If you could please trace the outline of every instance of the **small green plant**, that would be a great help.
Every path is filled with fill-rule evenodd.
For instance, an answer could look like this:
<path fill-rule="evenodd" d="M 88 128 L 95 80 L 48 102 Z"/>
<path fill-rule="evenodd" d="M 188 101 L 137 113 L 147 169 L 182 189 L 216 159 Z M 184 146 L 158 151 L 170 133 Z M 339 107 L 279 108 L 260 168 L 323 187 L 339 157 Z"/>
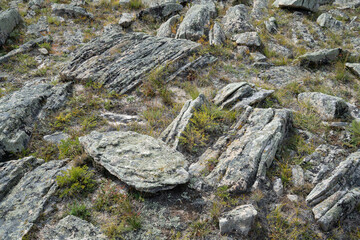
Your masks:
<path fill-rule="evenodd" d="M 351 143 L 354 147 L 358 147 L 360 144 L 360 122 L 356 120 L 353 120 L 349 129 L 349 130 L 351 134 Z"/>
<path fill-rule="evenodd" d="M 51 48 L 51 44 L 47 42 L 44 42 L 44 43 L 37 45 L 41 48 L 44 48 L 48 51 L 50 52 L 52 47 Z"/>
<path fill-rule="evenodd" d="M 94 172 L 87 169 L 89 168 L 85 165 L 82 167 L 73 167 L 65 171 L 61 171 L 63 175 L 57 176 L 56 180 L 58 185 L 60 188 L 59 193 L 61 198 L 66 197 L 70 197 L 83 196 L 94 191 L 96 187 L 96 181 L 92 178 L 94 178 Z"/>
<path fill-rule="evenodd" d="M 128 4 L 128 8 L 132 10 L 135 10 L 140 9 L 144 7 L 142 1 L 140 0 L 130 0 Z"/>
<path fill-rule="evenodd" d="M 58 145 L 59 155 L 59 159 L 70 158 L 74 158 L 82 154 L 83 152 L 81 145 L 78 139 L 72 139 L 70 138 L 66 140 L 62 140 L 60 144 Z"/>
<path fill-rule="evenodd" d="M 91 217 L 91 214 L 89 210 L 87 209 L 86 205 L 77 203 L 78 202 L 74 202 L 70 207 L 70 209 L 69 214 L 80 218 L 84 220 L 89 221 Z"/>

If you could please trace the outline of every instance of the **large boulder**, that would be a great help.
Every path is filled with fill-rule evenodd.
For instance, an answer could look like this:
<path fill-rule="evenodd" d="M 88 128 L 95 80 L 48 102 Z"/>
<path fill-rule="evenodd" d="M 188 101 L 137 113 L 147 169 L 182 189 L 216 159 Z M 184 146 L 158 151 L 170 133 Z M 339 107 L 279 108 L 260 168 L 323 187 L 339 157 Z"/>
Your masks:
<path fill-rule="evenodd" d="M 305 104 L 310 104 L 323 120 L 345 119 L 351 118 L 351 113 L 347 104 L 344 100 L 338 97 L 332 96 L 325 94 L 317 92 L 306 92 L 298 94 L 298 102 Z"/>
<path fill-rule="evenodd" d="M 14 29 L 22 20 L 20 15 L 18 11 L 17 10 L 12 8 L 5 11 L 0 12 L 0 47 L 5 44 L 5 43 L 7 39 L 10 34 Z"/>
<path fill-rule="evenodd" d="M 52 4 L 52 13 L 58 16 L 67 16 L 73 18 L 85 17 L 88 18 L 93 19 L 93 14 L 92 14 L 88 12 L 84 8 L 70 4 Z"/>
<path fill-rule="evenodd" d="M 222 25 L 223 23 L 225 33 L 230 37 L 234 34 L 235 34 L 252 31 L 254 30 L 254 28 L 250 22 L 250 19 L 249 12 L 246 6 L 242 4 L 234 6 L 228 9 L 225 16 L 224 16 L 222 20 Z"/>
<path fill-rule="evenodd" d="M 170 148 L 163 142 L 146 135 L 142 135 L 134 132 L 117 132 L 117 131 L 101 133 L 95 131 L 79 139 L 85 150 L 93 158 L 95 162 L 102 166 L 113 175 L 122 181 L 140 191 L 154 193 L 163 190 L 173 189 L 176 185 L 186 183 L 189 179 L 189 174 L 185 169 L 187 166 L 187 162 L 182 154 Z"/>
<path fill-rule="evenodd" d="M 314 207 L 312 209 L 315 218 L 318 222 L 323 230 L 328 231 L 340 220 L 344 218 L 353 211 L 360 202 L 360 152 L 355 152 L 348 157 L 345 161 L 341 162 L 337 168 L 333 171 L 329 178 L 326 179 L 317 184 L 307 197 L 306 200 L 309 205 Z"/>
<path fill-rule="evenodd" d="M 215 15 L 216 17 L 216 12 L 213 8 L 206 4 L 196 4 L 189 9 L 179 27 L 177 31 L 176 38 L 185 39 L 196 41 L 205 36 L 206 39 L 208 36 L 211 24 L 210 21 Z"/>
<path fill-rule="evenodd" d="M 6 160 L 5 156 L 9 154 L 20 152 L 25 149 L 30 139 L 35 121 L 46 116 L 48 112 L 58 109 L 64 105 L 66 99 L 69 95 L 71 84 L 66 84 L 54 86 L 50 84 L 28 84 L 18 91 L 11 94 L 0 99 L 0 161 Z"/>
<path fill-rule="evenodd" d="M 318 0 L 276 0 L 273 5 L 277 7 L 284 8 L 292 9 L 297 10 L 306 10 L 315 12 L 317 11 L 319 7 L 319 3 Z"/>
<path fill-rule="evenodd" d="M 189 55 L 200 46 L 200 44 L 185 40 L 155 37 L 142 33 L 135 33 L 123 34 L 116 31 L 108 31 L 100 37 L 93 40 L 78 50 L 71 62 L 61 73 L 62 78 L 66 80 L 91 80 L 102 84 L 108 89 L 123 94 L 132 90 L 141 83 L 143 78 L 151 71 L 160 66 L 165 66 L 169 63 L 175 64 L 178 63 Z"/>
<path fill-rule="evenodd" d="M 40 217 L 43 210 L 48 203 L 50 198 L 55 194 L 57 187 L 55 179 L 62 171 L 67 169 L 66 161 L 51 161 L 46 163 L 42 160 L 36 159 L 32 157 L 10 161 L 4 163 L 0 163 L 0 182 L 2 199 L 0 199 L 0 238 L 5 240 L 20 239 L 27 234 Z M 5 188 L 5 193 L 3 192 Z"/>
<path fill-rule="evenodd" d="M 337 60 L 342 52 L 342 48 L 337 48 L 333 49 L 324 49 L 309 53 L 299 56 L 300 64 L 303 65 L 308 65 L 310 66 L 324 64 Z"/>
<path fill-rule="evenodd" d="M 317 19 L 316 21 L 319 26 L 323 27 L 328 28 L 333 31 L 337 31 L 342 29 L 343 25 L 341 21 L 335 19 L 331 14 L 327 13 L 322 13 Z"/>

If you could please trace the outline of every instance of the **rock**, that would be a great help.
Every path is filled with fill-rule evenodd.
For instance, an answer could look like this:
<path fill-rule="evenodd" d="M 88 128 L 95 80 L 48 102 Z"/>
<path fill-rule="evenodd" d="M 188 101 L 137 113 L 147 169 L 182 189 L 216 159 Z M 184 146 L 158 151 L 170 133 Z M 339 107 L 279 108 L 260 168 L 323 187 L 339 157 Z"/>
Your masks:
<path fill-rule="evenodd" d="M 307 197 L 306 200 L 309 205 L 313 206 L 312 210 L 316 219 L 324 231 L 328 231 L 342 219 L 352 212 L 360 202 L 360 190 L 359 186 L 360 182 L 360 152 L 353 153 L 343 161 L 339 165 L 332 173 L 330 177 L 317 184 Z"/>
<path fill-rule="evenodd" d="M 34 34 L 38 37 L 41 37 L 42 35 L 43 34 L 49 32 L 49 26 L 48 21 L 46 16 L 41 16 L 37 22 L 37 23 L 29 25 L 27 28 L 27 34 Z"/>
<path fill-rule="evenodd" d="M 19 13 L 16 9 L 12 8 L 5 11 L 0 12 L 0 47 L 5 44 L 6 41 L 11 32 L 15 29 L 15 27 L 21 23 L 22 21 L 22 19 Z"/>
<path fill-rule="evenodd" d="M 208 5 L 200 4 L 196 4 L 190 8 L 187 12 L 183 20 L 180 24 L 176 34 L 176 38 L 181 39 L 186 39 L 196 41 L 200 39 L 204 36 L 207 37 L 210 29 L 210 20 L 216 15 L 216 11 L 213 11 Z"/>
<path fill-rule="evenodd" d="M 241 117 L 237 125 L 239 130 L 233 136 L 235 137 L 218 159 L 218 164 L 205 179 L 207 183 L 213 186 L 229 186 L 229 191 L 236 192 L 243 192 L 249 190 L 255 181 L 261 180 L 265 178 L 266 170 L 272 163 L 274 157 L 284 138 L 291 123 L 291 111 L 282 109 L 260 109 L 248 107 Z"/>
<path fill-rule="evenodd" d="M 334 31 L 336 31 L 341 30 L 343 26 L 341 21 L 339 21 L 332 17 L 332 15 L 327 13 L 323 13 L 318 17 L 316 21 L 319 26 L 328 28 Z"/>
<path fill-rule="evenodd" d="M 49 228 L 45 230 L 43 234 L 44 236 L 44 240 L 65 239 L 77 239 L 98 240 L 103 240 L 107 239 L 105 235 L 101 232 L 101 230 L 90 223 L 77 217 L 72 215 L 68 215 L 68 216 L 60 220 L 56 225 L 47 227 Z"/>
<path fill-rule="evenodd" d="M 253 19 L 260 19 L 267 15 L 268 11 L 268 4 L 269 6 L 268 0 L 254 0 L 253 4 L 253 8 L 251 12 L 251 15 Z"/>
<path fill-rule="evenodd" d="M 345 65 L 347 69 L 349 69 L 353 74 L 359 78 L 360 78 L 360 63 L 346 63 Z"/>
<path fill-rule="evenodd" d="M 293 58 L 293 52 L 289 49 L 281 45 L 271 42 L 267 42 L 266 44 L 266 48 L 271 51 L 276 53 L 277 55 L 282 57 L 285 58 Z M 283 66 L 286 67 L 292 67 L 290 66 Z"/>
<path fill-rule="evenodd" d="M 282 8 L 285 8 L 297 10 L 308 10 L 314 12 L 316 12 L 318 9 L 319 5 L 318 0 L 276 0 L 273 5 L 274 6 Z"/>
<path fill-rule="evenodd" d="M 260 47 L 262 43 L 261 42 L 260 38 L 257 32 L 245 32 L 247 33 L 243 33 L 235 35 L 233 38 L 239 46 L 240 45 L 244 45 L 250 47 Z"/>
<path fill-rule="evenodd" d="M 160 138 L 161 139 L 172 148 L 175 149 L 179 150 L 180 144 L 179 139 L 182 135 L 186 128 L 190 122 L 190 120 L 193 116 L 194 112 L 201 109 L 201 107 L 208 105 L 208 101 L 207 100 L 203 94 L 200 94 L 196 99 L 192 101 L 190 100 L 185 103 L 182 109 L 178 115 L 168 127 L 161 133 Z"/>
<path fill-rule="evenodd" d="M 52 13 L 58 16 L 67 16 L 72 18 L 76 18 L 85 17 L 91 19 L 93 19 L 93 14 L 87 12 L 86 9 L 82 8 L 83 7 L 76 6 L 69 4 L 53 4 L 51 5 L 52 9 Z"/>
<path fill-rule="evenodd" d="M 283 193 L 284 189 L 281 178 L 277 178 L 274 182 L 273 189 L 277 196 L 280 197 Z"/>
<path fill-rule="evenodd" d="M 351 115 L 348 106 L 344 100 L 338 97 L 332 96 L 317 92 L 305 92 L 298 95 L 298 102 L 305 104 L 310 104 L 323 120 L 330 120 L 341 119 L 345 120 L 351 118 Z"/>
<path fill-rule="evenodd" d="M 43 0 L 30 0 L 28 4 L 29 8 L 35 10 L 35 9 L 39 9 L 45 6 L 45 1 Z"/>
<path fill-rule="evenodd" d="M 288 193 L 287 198 L 292 202 L 298 202 L 299 201 L 299 197 L 297 195 L 289 194 Z"/>
<path fill-rule="evenodd" d="M 60 74 L 64 80 L 91 80 L 102 84 L 110 91 L 115 91 L 121 94 L 126 93 L 133 89 L 140 84 L 143 78 L 151 71 L 160 66 L 166 66 L 168 63 L 177 64 L 181 66 L 179 60 L 182 60 L 195 51 L 200 45 L 200 44 L 185 40 L 155 37 L 147 35 L 143 33 L 134 33 L 124 34 L 114 31 L 110 31 L 93 40 L 78 50 L 74 57 L 69 64 Z"/>
<path fill-rule="evenodd" d="M 136 122 L 139 123 L 143 122 L 142 121 L 142 119 L 137 116 L 134 116 L 122 114 L 118 114 L 110 112 L 105 112 L 101 114 L 101 118 L 102 117 L 107 120 L 110 125 L 118 126 L 121 125 L 125 125 Z"/>
<path fill-rule="evenodd" d="M 57 132 L 53 133 L 54 134 L 44 136 L 43 139 L 48 142 L 55 144 L 60 144 L 62 140 L 63 141 L 69 139 L 70 136 L 68 134 L 60 132 Z"/>
<path fill-rule="evenodd" d="M 292 82 L 298 82 L 302 81 L 305 76 L 310 76 L 310 72 L 304 69 L 304 68 L 293 66 L 276 66 L 278 67 L 273 67 L 259 74 L 259 78 L 277 87 L 283 87 L 287 85 Z"/>
<path fill-rule="evenodd" d="M 248 205 L 243 205 L 239 206 L 232 210 L 223 214 L 223 215 L 219 220 L 219 225 L 221 234 L 236 233 L 247 236 L 252 227 L 254 223 L 256 217 L 258 213 L 254 207 L 250 204 Z"/>
<path fill-rule="evenodd" d="M 68 95 L 69 84 L 63 85 L 53 86 L 49 84 L 28 84 L 18 91 L 15 92 L 0 99 L 0 162 L 6 160 L 6 155 L 20 152 L 26 148 L 31 135 L 34 122 L 42 116 L 45 116 L 47 111 L 52 111 L 57 109 L 63 105 Z"/>
<path fill-rule="evenodd" d="M 294 186 L 297 187 L 301 187 L 305 184 L 304 177 L 304 172 L 301 166 L 297 165 L 293 167 L 292 168 L 292 181 Z"/>
<path fill-rule="evenodd" d="M 337 6 L 341 9 L 354 9 L 359 7 L 360 5 L 360 0 L 335 0 L 333 4 L 333 5 Z"/>
<path fill-rule="evenodd" d="M 257 89 L 253 86 L 251 86 L 245 82 L 241 82 L 239 83 L 232 83 L 227 85 L 219 91 L 219 93 L 215 96 L 214 101 L 215 104 L 221 106 L 221 108 L 231 108 L 232 110 L 236 109 L 245 108 L 260 102 L 268 96 L 272 94 L 275 91 L 271 90 Z"/>
<path fill-rule="evenodd" d="M 325 64 L 334 61 L 338 59 L 340 54 L 342 53 L 342 49 L 340 48 L 336 48 L 334 49 L 324 49 L 302 55 L 298 58 L 300 61 L 300 65 L 307 65 L 309 66 Z"/>
<path fill-rule="evenodd" d="M 10 162 L 0 163 L 0 172 L 2 173 L 6 170 L 5 175 L 2 174 L 1 180 L 12 178 L 8 183 L 8 187 L 11 187 L 6 195 L 0 203 L 0 222 L 1 226 L 0 231 L 0 239 L 20 239 L 30 231 L 34 224 L 39 218 L 44 208 L 48 202 L 51 196 L 55 194 L 57 187 L 55 180 L 57 176 L 61 174 L 61 170 L 67 170 L 66 161 L 52 161 L 45 163 L 41 160 L 38 160 L 31 157 L 18 160 L 8 161 Z M 25 175 L 22 171 L 28 171 Z M 36 166 L 42 163 L 42 165 Z"/>
<path fill-rule="evenodd" d="M 274 17 L 270 17 L 269 20 L 265 21 L 265 26 L 268 32 L 270 33 L 274 33 L 278 31 L 278 25 L 276 19 Z"/>
<path fill-rule="evenodd" d="M 38 50 L 40 53 L 44 55 L 48 55 L 49 53 L 47 49 L 45 48 L 39 48 Z"/>
<path fill-rule="evenodd" d="M 240 4 L 235 6 L 228 9 L 225 16 L 224 16 L 222 20 L 223 28 L 227 36 L 230 37 L 235 34 L 252 31 L 254 30 L 254 28 L 250 22 L 250 18 L 248 10 L 246 6 L 242 4 Z"/>
<path fill-rule="evenodd" d="M 215 22 L 212 29 L 210 30 L 209 37 L 209 41 L 210 45 L 220 46 L 224 44 L 226 39 L 226 38 L 225 34 L 220 25 L 218 22 Z"/>
<path fill-rule="evenodd" d="M 266 56 L 258 52 L 252 52 L 254 53 L 250 53 L 250 56 L 254 62 L 265 62 L 267 60 Z"/>
<path fill-rule="evenodd" d="M 170 17 L 175 15 L 180 12 L 183 8 L 181 4 L 169 2 L 167 2 L 162 4 L 151 7 L 143 10 L 138 13 L 137 16 L 140 20 L 149 20 L 149 19 L 157 21 L 161 21 L 165 20 Z"/>
<path fill-rule="evenodd" d="M 179 15 L 175 15 L 169 19 L 164 23 L 161 25 L 157 32 L 157 36 L 160 37 L 169 37 L 174 38 L 176 33 L 176 25 L 178 22 L 180 18 L 180 16 Z"/>
<path fill-rule="evenodd" d="M 124 28 L 128 28 L 132 25 L 135 20 L 135 14 L 129 13 L 122 13 L 121 17 L 118 23 L 119 23 L 120 26 Z"/>
<path fill-rule="evenodd" d="M 182 154 L 170 148 L 163 142 L 146 135 L 142 135 L 134 132 L 112 132 L 100 133 L 95 131 L 87 135 L 79 138 L 80 143 L 84 146 L 85 151 L 92 157 L 96 163 L 102 166 L 113 175 L 122 181 L 140 191 L 154 193 L 163 190 L 173 189 L 176 185 L 186 183 L 189 179 L 189 173 L 183 168 L 187 167 L 187 162 Z"/>

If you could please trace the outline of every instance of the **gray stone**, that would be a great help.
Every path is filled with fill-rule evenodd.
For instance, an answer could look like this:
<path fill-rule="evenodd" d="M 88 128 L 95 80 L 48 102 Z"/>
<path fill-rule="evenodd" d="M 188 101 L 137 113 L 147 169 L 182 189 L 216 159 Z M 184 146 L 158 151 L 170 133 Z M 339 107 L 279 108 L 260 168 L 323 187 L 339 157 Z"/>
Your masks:
<path fill-rule="evenodd" d="M 258 52 L 252 52 L 254 53 L 250 53 L 250 56 L 254 62 L 265 62 L 267 59 L 268 58 L 264 55 Z"/>
<path fill-rule="evenodd" d="M 268 4 L 269 6 L 268 0 L 254 0 L 253 3 L 253 7 L 251 13 L 252 18 L 257 19 L 255 20 L 263 18 L 268 12 Z"/>
<path fill-rule="evenodd" d="M 292 82 L 301 82 L 304 77 L 310 75 L 310 72 L 306 70 L 303 68 L 295 66 L 277 66 L 269 69 L 259 74 L 259 78 L 264 80 L 265 81 L 270 84 L 272 84 L 277 87 L 283 87 L 287 85 Z"/>
<path fill-rule="evenodd" d="M 256 217 L 258 213 L 254 207 L 250 204 L 248 205 L 243 205 L 239 206 L 232 210 L 223 214 L 221 218 L 219 220 L 219 225 L 221 234 L 236 233 L 247 236 L 252 227 L 254 223 Z"/>
<path fill-rule="evenodd" d="M 271 51 L 276 53 L 279 57 L 288 58 L 293 58 L 293 52 L 289 49 L 279 44 L 271 42 L 267 42 L 266 44 L 266 48 Z M 292 67 L 290 66 L 285 66 L 288 67 Z"/>
<path fill-rule="evenodd" d="M 37 22 L 37 23 L 27 26 L 27 34 L 34 34 L 39 37 L 41 37 L 43 33 L 45 33 L 49 32 L 49 26 L 48 21 L 46 16 L 41 16 Z"/>
<path fill-rule="evenodd" d="M 224 44 L 226 39 L 226 38 L 225 34 L 220 25 L 218 22 L 215 22 L 212 29 L 210 30 L 209 37 L 209 41 L 210 45 L 220 46 Z"/>
<path fill-rule="evenodd" d="M 65 80 L 86 80 L 91 79 L 104 85 L 109 91 L 113 90 L 121 94 L 127 93 L 132 90 L 141 83 L 143 78 L 151 71 L 160 66 L 165 66 L 169 63 L 176 64 L 182 60 L 199 48 L 200 44 L 185 40 L 179 39 L 163 38 L 151 36 L 141 33 L 134 33 L 124 34 L 114 31 L 110 31 L 100 37 L 93 40 L 78 50 L 74 57 L 66 68 L 61 71 L 61 77 Z"/>
<path fill-rule="evenodd" d="M 318 17 L 316 21 L 319 26 L 328 28 L 334 31 L 336 31 L 341 30 L 343 26 L 341 21 L 336 20 L 331 14 L 327 13 L 323 13 Z"/>
<path fill-rule="evenodd" d="M 305 184 L 304 177 L 304 172 L 300 165 L 295 165 L 297 166 L 292 167 L 292 182 L 295 187 L 301 187 Z"/>
<path fill-rule="evenodd" d="M 317 184 L 307 197 L 306 200 L 309 205 L 314 207 L 312 209 L 315 218 L 318 222 L 323 230 L 328 231 L 337 223 L 351 213 L 360 202 L 360 152 L 356 152 L 349 156 L 346 160 L 341 162 L 337 168 L 332 173 L 329 178 L 326 179 Z"/>
<path fill-rule="evenodd" d="M 87 10 L 81 7 L 69 4 L 52 4 L 52 13 L 58 16 L 67 16 L 73 18 L 77 18 L 84 17 L 88 18 L 93 19 L 93 14 L 90 13 L 86 11 Z"/>
<path fill-rule="evenodd" d="M 44 55 L 48 55 L 49 53 L 47 49 L 45 48 L 39 48 L 38 50 L 40 53 Z"/>
<path fill-rule="evenodd" d="M 284 8 L 286 8 L 298 10 L 307 10 L 315 12 L 318 10 L 319 4 L 318 0 L 276 0 L 273 5 L 277 7 Z"/>
<path fill-rule="evenodd" d="M 70 136 L 68 134 L 60 132 L 57 132 L 53 133 L 54 134 L 44 136 L 43 139 L 48 142 L 55 144 L 60 144 L 61 142 L 61 141 L 69 139 Z"/>
<path fill-rule="evenodd" d="M 203 37 L 207 37 L 210 29 L 210 20 L 216 15 L 216 11 L 214 11 L 207 5 L 200 4 L 196 4 L 190 8 L 187 12 L 182 22 L 181 22 L 177 31 L 176 38 L 181 39 L 186 39 L 196 41 Z"/>
<path fill-rule="evenodd" d="M 277 178 L 274 182 L 273 189 L 277 196 L 279 197 L 283 194 L 284 190 L 284 189 L 281 178 Z"/>
<path fill-rule="evenodd" d="M 14 177 L 21 177 L 16 185 L 12 187 L 7 194 L 0 203 L 0 238 L 5 240 L 16 239 L 20 239 L 30 231 L 34 224 L 39 218 L 44 208 L 48 203 L 50 198 L 55 194 L 57 188 L 56 177 L 61 174 L 61 170 L 67 170 L 66 161 L 51 161 L 36 167 L 40 160 L 32 159 L 36 163 L 30 171 L 24 175 L 20 174 L 13 175 L 15 171 L 22 171 L 28 168 L 28 166 L 19 166 L 19 160 L 21 164 L 29 163 L 29 158 L 11 161 L 0 165 L 0 169 L 5 166 L 6 169 L 15 169 L 8 173 Z M 12 164 L 17 165 L 18 166 L 9 166 Z"/>
<path fill-rule="evenodd" d="M 222 20 L 223 28 L 227 36 L 230 37 L 234 34 L 235 34 L 252 31 L 254 30 L 254 28 L 250 22 L 250 18 L 248 10 L 246 6 L 242 4 L 240 4 L 235 6 L 228 9 L 225 16 L 224 16 Z"/>
<path fill-rule="evenodd" d="M 110 112 L 105 112 L 101 114 L 101 118 L 102 117 L 107 120 L 110 125 L 118 126 L 121 125 L 125 125 L 136 122 L 141 124 L 142 120 L 140 117 L 136 116 L 121 114 L 114 113 Z"/>
<path fill-rule="evenodd" d="M 288 194 L 287 197 L 291 202 L 298 202 L 299 201 L 299 197 L 296 195 L 292 194 Z"/>
<path fill-rule="evenodd" d="M 324 49 L 309 53 L 299 56 L 300 64 L 303 65 L 317 65 L 324 64 L 337 60 L 339 56 L 342 52 L 342 48 L 337 48 L 333 49 Z"/>
<path fill-rule="evenodd" d="M 44 234 L 44 240 L 56 240 L 75 239 L 98 240 L 103 240 L 108 239 L 101 231 L 98 227 L 96 227 L 90 223 L 77 217 L 72 215 L 68 215 L 68 216 L 60 220 L 56 225 L 52 226 L 48 226 L 48 228 L 44 231 L 43 236 Z"/>
<path fill-rule="evenodd" d="M 265 20 L 265 26 L 268 32 L 273 33 L 277 32 L 278 30 L 278 25 L 276 19 L 274 17 L 270 17 L 266 22 Z"/>
<path fill-rule="evenodd" d="M 169 19 L 164 23 L 161 25 L 157 32 L 157 36 L 160 37 L 169 37 L 174 38 L 176 33 L 176 25 L 178 22 L 180 18 L 180 16 L 179 15 L 175 15 Z"/>
<path fill-rule="evenodd" d="M 239 34 L 233 36 L 233 40 L 235 40 L 238 45 L 244 45 L 250 47 L 260 47 L 262 43 L 261 44 L 261 40 L 257 32 L 248 32 Z"/>
<path fill-rule="evenodd" d="M 352 118 L 348 106 L 344 100 L 338 97 L 332 96 L 317 92 L 305 92 L 298 95 L 298 102 L 305 104 L 310 104 L 323 120 L 345 119 Z"/>
<path fill-rule="evenodd" d="M 93 158 L 95 162 L 102 166 L 113 175 L 122 181 L 140 191 L 154 193 L 163 190 L 173 189 L 176 185 L 186 183 L 189 179 L 189 174 L 185 169 L 188 163 L 182 154 L 170 148 L 163 142 L 146 135 L 142 135 L 134 132 L 110 132 L 100 133 L 95 131 L 79 139 L 85 150 Z"/>
<path fill-rule="evenodd" d="M 271 165 L 276 153 L 284 138 L 291 123 L 291 112 L 288 110 L 270 109 L 252 109 L 248 107 L 249 110 L 244 111 L 237 125 L 240 129 L 234 135 L 234 139 L 218 159 L 218 164 L 206 178 L 207 183 L 213 186 L 229 186 L 229 191 L 238 192 L 243 192 L 249 190 L 255 181 L 265 179 L 266 169 Z"/>
<path fill-rule="evenodd" d="M 119 23 L 120 26 L 124 28 L 128 28 L 132 25 L 135 20 L 135 14 L 129 13 L 122 13 L 121 17 L 118 23 Z"/>
<path fill-rule="evenodd" d="M 41 8 L 45 6 L 45 0 L 30 0 L 28 4 L 29 8 L 34 9 L 34 10 L 37 9 Z"/>
<path fill-rule="evenodd" d="M 353 74 L 359 78 L 360 78 L 360 63 L 346 63 L 345 65 L 347 69 L 349 69 Z"/>
<path fill-rule="evenodd" d="M 16 26 L 22 22 L 21 16 L 20 16 L 19 12 L 15 9 L 12 8 L 5 11 L 0 12 L 0 47 L 5 44 L 6 41 L 11 32 L 15 29 Z"/>
<path fill-rule="evenodd" d="M 358 8 L 360 5 L 360 0 L 335 0 L 333 4 L 333 5 L 337 6 L 341 9 L 351 9 Z"/>
<path fill-rule="evenodd" d="M 177 3 L 168 2 L 162 4 L 151 7 L 143 10 L 138 13 L 137 16 L 140 20 L 148 20 L 149 18 L 158 21 L 166 20 L 168 18 L 178 13 L 183 9 L 182 5 Z"/>
<path fill-rule="evenodd" d="M 182 109 L 178 115 L 168 127 L 161 133 L 160 138 L 161 139 L 172 148 L 174 149 L 178 149 L 179 151 L 180 144 L 179 139 L 182 135 L 186 128 L 190 122 L 190 120 L 193 116 L 194 112 L 201 109 L 201 107 L 208 105 L 208 101 L 207 100 L 203 94 L 200 94 L 196 99 L 192 101 L 190 100 L 185 103 Z"/>

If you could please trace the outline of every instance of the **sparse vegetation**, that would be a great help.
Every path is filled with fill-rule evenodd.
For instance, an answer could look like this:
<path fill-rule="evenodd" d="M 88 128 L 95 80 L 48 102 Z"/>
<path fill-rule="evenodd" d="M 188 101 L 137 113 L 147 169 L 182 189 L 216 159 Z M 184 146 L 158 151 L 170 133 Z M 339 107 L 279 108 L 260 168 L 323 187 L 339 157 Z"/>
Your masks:
<path fill-rule="evenodd" d="M 83 204 L 79 204 L 78 202 L 74 202 L 70 207 L 70 209 L 69 214 L 80 218 L 84 220 L 89 221 L 91 217 L 91 214 L 88 208 Z"/>

